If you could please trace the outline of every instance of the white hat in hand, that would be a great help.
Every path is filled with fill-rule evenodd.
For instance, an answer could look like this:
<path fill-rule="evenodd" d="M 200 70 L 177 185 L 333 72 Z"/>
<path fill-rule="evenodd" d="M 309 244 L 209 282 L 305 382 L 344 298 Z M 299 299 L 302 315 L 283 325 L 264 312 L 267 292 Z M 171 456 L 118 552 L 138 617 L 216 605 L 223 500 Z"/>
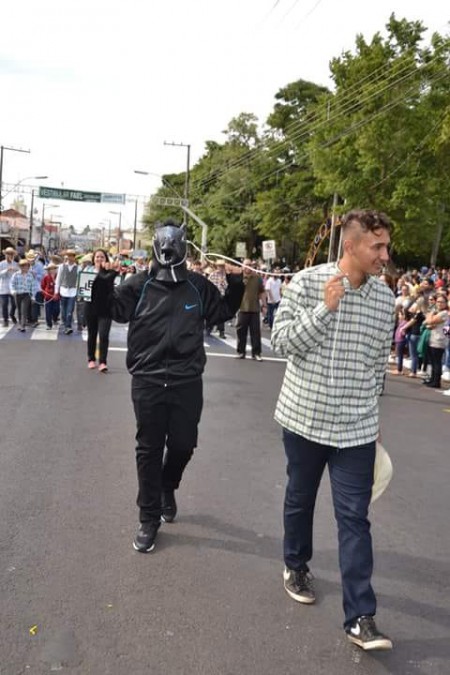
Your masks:
<path fill-rule="evenodd" d="M 381 443 L 377 442 L 376 445 L 376 452 L 374 470 L 374 480 L 372 490 L 372 494 L 371 503 L 378 499 L 388 486 L 391 480 L 393 473 L 393 467 L 392 462 L 388 453 Z"/>

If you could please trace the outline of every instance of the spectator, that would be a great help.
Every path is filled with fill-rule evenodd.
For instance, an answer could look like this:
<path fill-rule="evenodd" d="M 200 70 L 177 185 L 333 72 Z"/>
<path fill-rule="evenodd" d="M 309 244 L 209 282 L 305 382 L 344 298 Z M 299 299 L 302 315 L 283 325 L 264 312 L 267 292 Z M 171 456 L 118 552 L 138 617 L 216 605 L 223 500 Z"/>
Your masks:
<path fill-rule="evenodd" d="M 395 331 L 394 338 L 396 357 L 397 370 L 390 373 L 393 375 L 403 375 L 403 363 L 404 353 L 407 343 L 407 334 L 406 334 L 408 323 L 405 315 L 405 311 L 402 306 L 400 309 L 397 309 L 397 320 L 398 322 Z"/>
<path fill-rule="evenodd" d="M 265 285 L 265 289 L 267 297 L 267 321 L 270 329 L 272 329 L 276 310 L 277 310 L 281 300 L 281 287 L 282 285 L 280 269 L 279 267 L 275 267 L 273 271 L 277 276 L 268 276 Z"/>
<path fill-rule="evenodd" d="M 220 259 L 213 265 L 213 269 L 208 279 L 215 285 L 222 297 L 224 296 L 228 285 L 226 277 L 225 261 Z M 226 339 L 225 328 L 224 321 L 216 325 L 219 332 L 219 336 L 223 339 Z M 214 326 L 208 325 L 207 324 L 206 329 L 207 334 L 211 335 Z"/>
<path fill-rule="evenodd" d="M 446 338 L 443 329 L 449 317 L 447 299 L 440 295 L 436 300 L 435 308 L 425 316 L 425 326 L 430 329 L 429 345 L 429 349 L 431 365 L 431 378 L 424 381 L 425 385 L 432 388 L 441 388 L 442 366 L 442 362 L 446 344 Z"/>
<path fill-rule="evenodd" d="M 262 361 L 261 330 L 260 318 L 261 310 L 266 308 L 264 286 L 261 278 L 252 267 L 252 261 L 246 258 L 243 263 L 243 279 L 245 286 L 245 291 L 243 296 L 238 314 L 236 329 L 237 337 L 237 354 L 236 358 L 246 359 L 246 347 L 248 330 L 250 330 L 250 334 L 252 354 L 252 358 L 258 361 Z"/>

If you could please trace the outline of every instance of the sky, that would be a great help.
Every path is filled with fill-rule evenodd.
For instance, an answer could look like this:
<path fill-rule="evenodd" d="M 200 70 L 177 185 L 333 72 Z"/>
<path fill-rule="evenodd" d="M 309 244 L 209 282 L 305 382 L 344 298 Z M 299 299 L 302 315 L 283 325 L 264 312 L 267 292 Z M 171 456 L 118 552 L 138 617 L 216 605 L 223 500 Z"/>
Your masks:
<path fill-rule="evenodd" d="M 164 145 L 171 142 L 190 145 L 191 166 L 204 154 L 206 140 L 225 141 L 223 133 L 231 119 L 243 112 L 255 113 L 262 124 L 273 109 L 275 94 L 286 84 L 301 79 L 331 87 L 328 62 L 345 51 L 354 51 L 356 34 L 361 34 L 369 41 L 377 31 L 383 35 L 391 12 L 399 19 L 419 20 L 431 31 L 449 34 L 450 10 L 442 0 L 379 0 L 372 2 L 354 0 L 140 0 L 3 0 L 0 48 L 0 145 L 30 150 L 30 154 L 4 150 L 3 183 L 43 185 L 87 191 L 112 192 L 139 195 L 139 219 L 145 198 L 160 186 L 160 174 L 184 172 L 187 164 L 187 147 Z M 48 201 L 45 214 L 79 229 L 117 223 L 117 206 L 80 204 L 67 201 Z M 122 228 L 133 228 L 134 206 L 131 202 L 122 208 Z M 8 208 L 13 193 L 7 196 L 3 187 L 3 206 Z M 35 181 L 28 178 L 47 174 L 48 180 Z M 43 200 L 35 199 L 35 205 L 41 214 Z M 134 174 L 135 169 L 147 171 L 149 176 Z"/>

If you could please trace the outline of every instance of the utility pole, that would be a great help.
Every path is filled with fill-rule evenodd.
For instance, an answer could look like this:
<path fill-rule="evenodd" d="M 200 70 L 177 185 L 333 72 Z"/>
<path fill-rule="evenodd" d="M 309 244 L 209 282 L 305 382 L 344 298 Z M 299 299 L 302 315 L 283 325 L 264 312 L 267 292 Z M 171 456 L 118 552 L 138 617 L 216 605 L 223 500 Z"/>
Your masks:
<path fill-rule="evenodd" d="M 185 178 L 184 196 L 189 206 L 189 200 L 190 178 L 190 144 L 172 142 L 168 142 L 164 141 L 164 145 L 179 147 L 185 147 L 187 150 L 187 162 Z M 188 215 L 186 211 L 184 211 L 184 223 L 186 227 L 188 223 Z"/>
<path fill-rule="evenodd" d="M 3 209 L 2 204 L 2 192 L 3 170 L 3 156 L 4 150 L 19 152 L 30 154 L 30 150 L 26 150 L 24 149 L 1 145 L 0 148 L 0 215 Z"/>
<path fill-rule="evenodd" d="M 336 210 L 338 203 L 338 194 L 335 192 L 333 197 L 332 214 L 329 242 L 328 258 L 328 262 L 334 262 L 336 258 L 335 251 L 336 246 L 335 242 L 336 228 Z"/>
<path fill-rule="evenodd" d="M 136 196 L 135 203 L 134 223 L 133 234 L 133 251 L 137 250 L 136 249 L 136 243 L 137 223 L 138 202 L 138 198 Z"/>
<path fill-rule="evenodd" d="M 34 201 L 35 191 L 36 190 L 32 189 L 31 198 L 31 204 L 29 222 L 29 240 L 26 245 L 30 248 L 32 248 L 33 226 L 33 221 Z"/>

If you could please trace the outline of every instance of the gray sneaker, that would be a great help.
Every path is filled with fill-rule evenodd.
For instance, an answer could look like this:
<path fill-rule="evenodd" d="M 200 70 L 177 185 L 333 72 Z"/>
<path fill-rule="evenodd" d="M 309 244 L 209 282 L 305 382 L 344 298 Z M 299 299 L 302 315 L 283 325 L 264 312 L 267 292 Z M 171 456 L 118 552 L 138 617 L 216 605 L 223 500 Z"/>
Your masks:
<path fill-rule="evenodd" d="M 287 593 L 296 601 L 305 604 L 313 604 L 315 601 L 315 597 L 312 574 L 308 571 L 297 571 L 285 568 L 283 575 L 284 583 L 284 587 Z"/>
<path fill-rule="evenodd" d="M 364 650 L 389 650 L 393 648 L 392 640 L 377 629 L 373 616 L 362 616 L 357 618 L 354 622 L 345 629 L 349 641 L 358 646 Z"/>

